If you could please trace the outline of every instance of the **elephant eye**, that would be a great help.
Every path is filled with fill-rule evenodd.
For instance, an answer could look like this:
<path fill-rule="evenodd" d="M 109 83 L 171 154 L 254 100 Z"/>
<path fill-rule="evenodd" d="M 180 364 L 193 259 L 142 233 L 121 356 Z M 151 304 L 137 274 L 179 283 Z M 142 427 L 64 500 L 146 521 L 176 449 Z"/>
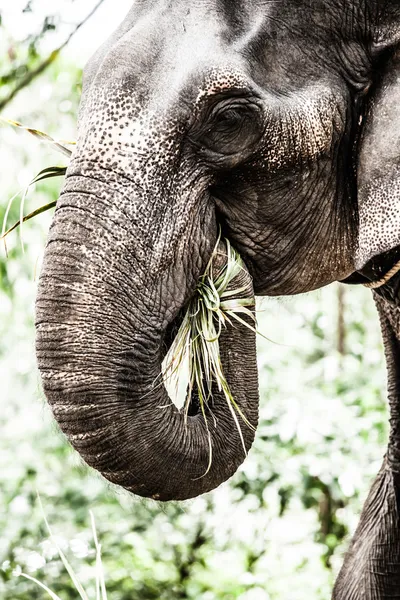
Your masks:
<path fill-rule="evenodd" d="M 215 120 L 215 126 L 223 131 L 224 129 L 231 130 L 240 128 L 243 124 L 246 119 L 247 115 L 237 107 L 232 107 L 217 114 Z"/>
<path fill-rule="evenodd" d="M 207 116 L 196 140 L 196 144 L 205 153 L 216 155 L 221 160 L 225 157 L 232 159 L 236 156 L 238 160 L 243 159 L 248 156 L 257 141 L 261 138 L 263 127 L 260 107 L 248 99 L 244 98 L 222 100 L 216 104 Z"/>

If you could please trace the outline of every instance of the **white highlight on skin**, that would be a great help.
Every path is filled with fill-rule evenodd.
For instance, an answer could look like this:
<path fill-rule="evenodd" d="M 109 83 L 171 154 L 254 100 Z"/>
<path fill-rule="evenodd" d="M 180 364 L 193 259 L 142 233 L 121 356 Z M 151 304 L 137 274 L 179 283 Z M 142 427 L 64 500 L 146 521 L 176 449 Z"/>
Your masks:
<path fill-rule="evenodd" d="M 262 12 L 260 12 L 256 15 L 254 15 L 251 27 L 248 31 L 233 44 L 233 49 L 238 52 L 239 52 L 245 49 L 250 45 L 253 40 L 255 40 L 261 31 L 262 27 L 265 22 L 265 14 Z"/>
<path fill-rule="evenodd" d="M 211 69 L 201 89 L 200 89 L 195 102 L 196 107 L 200 105 L 203 99 L 225 91 L 231 91 L 245 89 L 249 86 L 248 80 L 244 77 L 243 72 L 233 65 L 228 65 L 223 68 L 217 68 Z"/>

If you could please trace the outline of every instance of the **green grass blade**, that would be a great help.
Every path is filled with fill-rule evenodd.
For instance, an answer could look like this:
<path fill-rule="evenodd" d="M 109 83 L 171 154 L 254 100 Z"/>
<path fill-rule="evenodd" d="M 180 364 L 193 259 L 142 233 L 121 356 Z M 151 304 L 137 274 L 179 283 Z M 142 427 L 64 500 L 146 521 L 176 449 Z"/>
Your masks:
<path fill-rule="evenodd" d="M 37 579 L 31 576 L 21 572 L 19 576 L 21 576 L 35 583 L 48 593 L 52 600 L 60 600 L 62 599 L 44 584 L 42 583 Z"/>
<path fill-rule="evenodd" d="M 98 541 L 96 528 L 94 515 L 92 511 L 90 511 L 91 522 L 96 552 L 96 593 L 97 595 L 96 600 L 107 600 L 107 594 L 105 584 L 104 572 L 101 555 L 101 546 Z M 99 595 L 101 590 L 101 596 Z"/>
<path fill-rule="evenodd" d="M 30 134 L 41 141 L 47 143 L 53 147 L 54 149 L 68 157 L 72 156 L 72 150 L 66 147 L 66 145 L 70 145 L 74 146 L 77 142 L 64 140 L 62 141 L 57 141 L 47 134 L 36 129 L 28 127 L 23 125 L 17 121 L 6 119 L 0 116 L 0 121 L 10 125 L 28 132 Z"/>
<path fill-rule="evenodd" d="M 240 299 L 236 299 L 226 300 L 220 304 L 221 310 L 231 310 L 235 311 L 235 309 L 239 309 L 243 307 L 253 307 L 255 306 L 255 302 L 254 298 L 244 298 Z"/>
<path fill-rule="evenodd" d="M 90 513 L 93 536 L 96 552 L 96 566 L 95 570 L 96 576 L 95 582 L 96 588 L 96 600 L 101 600 L 100 593 L 100 580 L 99 559 L 99 555 L 97 535 L 94 516 L 91 510 Z M 101 555 L 100 558 L 101 561 Z"/>
<path fill-rule="evenodd" d="M 48 167 L 50 168 L 43 169 L 28 185 L 25 189 L 20 191 L 9 200 L 3 222 L 2 232 L 0 237 L 4 240 L 10 233 L 18 227 L 20 227 L 20 231 L 22 250 L 24 251 L 22 232 L 22 224 L 40 214 L 54 207 L 57 203 L 53 202 L 49 203 L 32 212 L 26 216 L 23 215 L 26 197 L 31 186 L 39 182 L 50 178 L 64 176 L 67 170 L 67 167 Z M 13 200 L 23 192 L 20 205 L 20 217 L 19 221 L 6 231 L 6 227 L 8 216 Z"/>
<path fill-rule="evenodd" d="M 61 549 L 57 543 L 54 537 L 46 516 L 44 510 L 39 493 L 38 495 L 38 499 L 43 518 L 51 540 L 55 546 L 57 550 L 61 560 L 71 579 L 74 585 L 82 600 L 89 600 L 89 599 L 84 589 L 78 579 L 72 567 Z"/>
<path fill-rule="evenodd" d="M 230 393 L 229 395 L 225 394 L 227 401 L 228 406 L 236 426 L 241 441 L 242 447 L 244 451 L 245 456 L 247 457 L 247 451 L 242 431 L 233 406 L 232 407 L 231 397 Z"/>
<path fill-rule="evenodd" d="M 1 239 L 3 239 L 6 253 L 7 255 L 7 249 L 6 245 L 5 238 L 7 234 L 5 233 L 7 224 L 8 216 L 13 202 L 23 191 L 23 189 L 22 189 L 12 196 L 8 202 L 5 214 L 3 219 L 2 230 Z"/>
<path fill-rule="evenodd" d="M 20 232 L 20 241 L 21 245 L 22 253 L 24 253 L 24 247 L 22 231 L 22 227 L 24 220 L 24 206 L 25 202 L 29 189 L 30 185 L 29 184 L 22 195 L 20 205 L 20 218 L 19 222 Z"/>
<path fill-rule="evenodd" d="M 23 218 L 23 222 L 25 222 L 37 216 L 42 213 L 47 211 L 55 207 L 56 205 L 56 201 L 53 201 L 53 202 L 46 204 L 25 216 Z M 16 223 L 0 236 L 0 239 L 4 239 L 13 231 L 18 227 L 20 226 L 20 220 L 16 222 Z"/>
<path fill-rule="evenodd" d="M 55 167 L 50 167 L 42 170 L 38 174 L 32 181 L 29 185 L 32 185 L 39 182 L 49 178 L 65 176 L 68 167 L 61 167 L 57 166 Z"/>
<path fill-rule="evenodd" d="M 247 289 L 247 286 L 243 286 L 232 290 L 226 291 L 224 291 L 221 295 L 221 299 L 238 295 Z"/>

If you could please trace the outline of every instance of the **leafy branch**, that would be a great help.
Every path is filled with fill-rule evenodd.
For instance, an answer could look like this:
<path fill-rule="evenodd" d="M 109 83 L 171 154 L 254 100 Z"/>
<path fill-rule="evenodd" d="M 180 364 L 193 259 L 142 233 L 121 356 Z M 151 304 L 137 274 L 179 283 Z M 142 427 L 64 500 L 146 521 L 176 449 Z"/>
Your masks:
<path fill-rule="evenodd" d="M 95 13 L 104 2 L 104 0 L 99 0 L 92 10 L 90 12 L 82 21 L 77 24 L 73 30 L 59 47 L 54 50 L 33 69 L 28 71 L 8 94 L 0 102 L 0 111 L 2 111 L 14 98 L 21 90 L 28 86 L 51 65 L 53 64 L 58 57 L 61 51 L 67 46 L 70 41 L 81 28 Z"/>

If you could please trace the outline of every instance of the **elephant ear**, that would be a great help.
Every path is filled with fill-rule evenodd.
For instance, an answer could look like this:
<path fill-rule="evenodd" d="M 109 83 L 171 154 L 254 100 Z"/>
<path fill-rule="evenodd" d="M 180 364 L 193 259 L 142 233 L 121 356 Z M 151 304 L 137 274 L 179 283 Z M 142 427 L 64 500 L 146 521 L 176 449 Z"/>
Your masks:
<path fill-rule="evenodd" d="M 385 26 L 376 38 L 375 49 L 378 56 L 378 64 L 376 71 L 379 80 L 371 89 L 365 113 L 358 155 L 357 178 L 359 221 L 359 236 L 355 259 L 356 270 L 360 270 L 370 259 L 399 245 L 400 241 L 400 9 L 396 8 L 397 15 L 392 14 L 390 20 L 387 16 Z"/>

